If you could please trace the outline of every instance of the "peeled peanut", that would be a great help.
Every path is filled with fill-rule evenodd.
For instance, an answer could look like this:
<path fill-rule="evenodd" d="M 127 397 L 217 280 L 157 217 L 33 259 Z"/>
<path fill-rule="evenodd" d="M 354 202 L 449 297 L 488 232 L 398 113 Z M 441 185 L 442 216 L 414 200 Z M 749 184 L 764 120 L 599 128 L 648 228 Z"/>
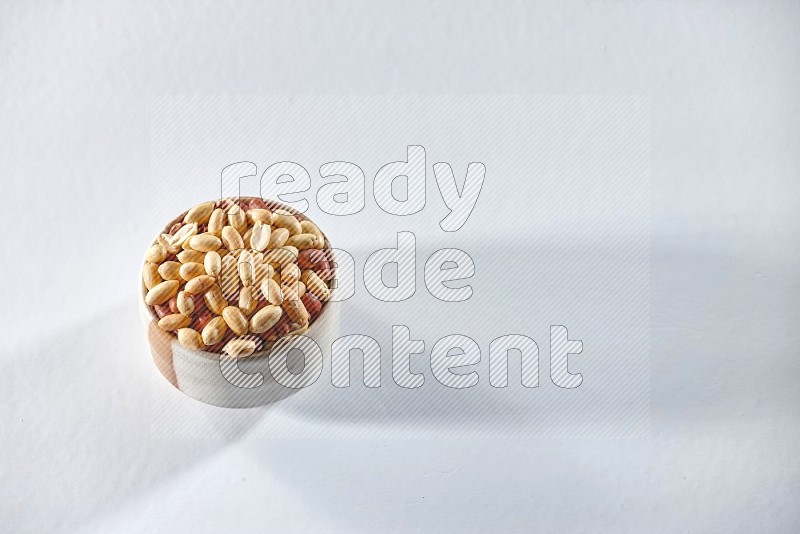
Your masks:
<path fill-rule="evenodd" d="M 227 214 L 228 220 L 228 224 L 237 230 L 240 235 L 244 233 L 247 229 L 247 222 L 245 213 L 238 205 L 234 204 L 229 209 Z"/>
<path fill-rule="evenodd" d="M 239 307 L 235 306 L 227 306 L 222 311 L 222 316 L 230 329 L 238 335 L 243 335 L 247 333 L 248 329 L 248 319 Z"/>
<path fill-rule="evenodd" d="M 280 305 L 283 301 L 283 293 L 278 283 L 273 278 L 269 278 L 264 280 L 260 286 L 260 288 L 265 300 L 274 305 Z"/>
<path fill-rule="evenodd" d="M 289 230 L 282 228 L 276 228 L 271 231 L 271 235 L 270 240 L 268 244 L 268 249 L 277 249 L 283 246 L 286 242 L 290 236 Z"/>
<path fill-rule="evenodd" d="M 159 320 L 158 325 L 160 328 L 166 331 L 175 331 L 179 329 L 187 327 L 191 321 L 190 317 L 180 314 L 171 314 L 165 316 Z"/>
<path fill-rule="evenodd" d="M 204 254 L 201 252 L 193 250 L 184 250 L 177 254 L 177 258 L 180 263 L 203 263 L 204 259 Z"/>
<path fill-rule="evenodd" d="M 256 312 L 250 320 L 250 331 L 257 334 L 265 332 L 277 324 L 281 317 L 282 311 L 279 306 L 269 305 Z"/>
<path fill-rule="evenodd" d="M 167 253 L 163 245 L 157 244 L 153 244 L 147 251 L 145 257 L 146 261 L 155 263 L 160 264 L 167 257 Z"/>
<path fill-rule="evenodd" d="M 158 268 L 158 272 L 161 277 L 165 280 L 180 280 L 181 276 L 179 272 L 181 268 L 181 264 L 176 261 L 169 261 L 161 264 Z"/>
<path fill-rule="evenodd" d="M 188 242 L 191 249 L 202 252 L 214 251 L 220 248 L 222 241 L 217 237 L 209 233 L 194 235 Z"/>
<path fill-rule="evenodd" d="M 220 236 L 222 228 L 224 227 L 227 219 L 224 210 L 220 208 L 216 208 L 212 213 L 209 220 L 208 225 L 208 232 L 218 237 Z"/>
<path fill-rule="evenodd" d="M 210 276 L 217 277 L 221 270 L 221 258 L 218 252 L 214 251 L 210 251 L 205 255 L 204 262 L 203 261 L 206 274 Z"/>
<path fill-rule="evenodd" d="M 281 282 L 286 285 L 290 285 L 295 282 L 299 280 L 301 276 L 301 271 L 297 264 L 293 263 L 289 263 L 281 267 L 280 275 L 281 277 Z"/>
<path fill-rule="evenodd" d="M 313 270 L 307 269 L 302 272 L 301 279 L 306 286 L 307 290 L 322 300 L 327 300 L 330 296 L 330 290 L 327 285 Z"/>
<path fill-rule="evenodd" d="M 203 224 L 207 223 L 215 207 L 215 202 L 206 202 L 196 206 L 188 211 L 184 218 L 184 223 L 194 223 Z"/>
<path fill-rule="evenodd" d="M 293 247 L 290 248 L 284 247 L 283 248 L 271 250 L 264 255 L 264 262 L 271 264 L 274 266 L 278 265 L 283 266 L 294 262 L 297 257 L 297 249 Z"/>
<path fill-rule="evenodd" d="M 220 288 L 217 284 L 213 284 L 204 294 L 204 300 L 208 309 L 218 315 L 228 306 L 228 303 L 224 297 Z"/>
<path fill-rule="evenodd" d="M 246 214 L 247 219 L 250 224 L 253 225 L 257 222 L 261 222 L 266 225 L 270 225 L 272 221 L 272 214 L 269 210 L 265 209 L 250 209 Z"/>
<path fill-rule="evenodd" d="M 291 235 L 287 240 L 285 244 L 287 246 L 291 246 L 295 247 L 300 250 L 314 248 L 317 238 L 314 234 L 306 233 L 300 233 L 302 234 Z"/>
<path fill-rule="evenodd" d="M 271 238 L 271 226 L 260 221 L 257 221 L 253 227 L 250 242 L 252 248 L 258 251 L 262 252 L 267 249 Z"/>
<path fill-rule="evenodd" d="M 223 318 L 218 316 L 210 320 L 203 329 L 201 335 L 203 341 L 205 345 L 213 345 L 221 341 L 227 331 L 227 325 Z"/>
<path fill-rule="evenodd" d="M 238 261 L 236 257 L 229 254 L 222 258 L 222 265 L 219 280 L 219 284 L 224 295 L 227 299 L 231 299 L 234 297 L 240 286 L 240 282 L 238 270 Z"/>
<path fill-rule="evenodd" d="M 313 248 L 318 249 L 322 249 L 324 246 L 325 239 L 320 229 L 312 222 L 308 220 L 300 221 L 301 228 L 303 233 L 309 233 L 315 235 L 317 238 Z"/>
<path fill-rule="evenodd" d="M 198 227 L 197 223 L 193 223 L 184 225 L 171 236 L 169 237 L 168 244 L 168 251 L 172 253 L 176 253 L 180 250 L 184 243 L 198 232 Z"/>
<path fill-rule="evenodd" d="M 302 335 L 307 332 L 309 327 L 309 323 L 298 325 L 295 329 L 288 332 L 288 335 Z"/>
<path fill-rule="evenodd" d="M 224 226 L 221 232 L 221 239 L 227 249 L 232 252 L 243 249 L 244 247 L 244 242 L 239 232 L 232 226 Z"/>
<path fill-rule="evenodd" d="M 193 279 L 199 276 L 206 274 L 205 266 L 202 263 L 190 262 L 181 265 L 179 269 L 179 276 L 184 280 L 188 281 Z"/>
<path fill-rule="evenodd" d="M 301 325 L 305 325 L 309 323 L 309 315 L 297 293 L 285 287 L 283 289 L 285 297 L 282 306 L 287 315 L 292 322 Z"/>
<path fill-rule="evenodd" d="M 239 297 L 239 306 L 246 315 L 250 315 L 257 309 L 258 302 L 254 295 L 254 290 L 252 286 L 248 287 L 245 287 L 240 290 Z"/>
<path fill-rule="evenodd" d="M 193 298 L 190 294 L 185 291 L 180 291 L 177 296 L 177 306 L 180 313 L 188 317 L 192 315 L 194 311 L 195 307 L 195 303 Z"/>
<path fill-rule="evenodd" d="M 235 357 L 246 357 L 251 355 L 254 353 L 256 346 L 255 340 L 249 339 L 235 339 L 230 341 L 223 347 L 223 351 L 229 355 Z"/>
<path fill-rule="evenodd" d="M 254 279 L 254 260 L 251 253 L 247 250 L 243 250 L 238 259 L 238 273 L 243 285 L 246 286 L 251 286 Z"/>
<path fill-rule="evenodd" d="M 285 228 L 292 235 L 298 234 L 302 232 L 302 229 L 298 220 L 290 213 L 283 210 L 277 210 L 273 212 L 272 221 L 272 225 L 279 228 Z"/>
<path fill-rule="evenodd" d="M 158 271 L 158 265 L 154 263 L 150 262 L 146 262 L 143 268 L 142 272 L 142 276 L 145 287 L 149 289 L 162 282 L 163 280 Z"/>
<path fill-rule="evenodd" d="M 151 306 L 163 304 L 176 295 L 178 290 L 179 282 L 174 280 L 168 280 L 158 284 L 149 290 L 145 297 L 145 303 Z"/>
<path fill-rule="evenodd" d="M 207 275 L 200 275 L 189 280 L 186 284 L 184 288 L 185 291 L 191 294 L 198 294 L 203 293 L 216 283 L 215 278 Z"/>
<path fill-rule="evenodd" d="M 161 245 L 167 252 L 169 254 L 178 252 L 175 248 L 170 245 L 170 243 L 172 236 L 168 234 L 161 233 L 157 238 L 157 244 Z"/>
<path fill-rule="evenodd" d="M 191 328 L 182 328 L 177 331 L 177 336 L 178 340 L 183 346 L 192 350 L 202 350 L 205 346 L 202 338 L 199 332 Z"/>

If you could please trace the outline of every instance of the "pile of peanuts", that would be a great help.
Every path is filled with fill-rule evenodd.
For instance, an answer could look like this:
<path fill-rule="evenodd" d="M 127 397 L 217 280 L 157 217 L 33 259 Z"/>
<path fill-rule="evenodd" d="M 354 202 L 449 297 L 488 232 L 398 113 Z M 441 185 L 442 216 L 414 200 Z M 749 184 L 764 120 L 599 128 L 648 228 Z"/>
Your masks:
<path fill-rule="evenodd" d="M 187 348 L 244 357 L 287 335 L 304 333 L 319 314 L 331 293 L 330 282 L 333 277 L 332 260 L 323 235 L 315 224 L 304 217 L 279 208 L 277 204 L 269 205 L 259 198 L 242 198 L 203 203 L 189 210 L 181 220 L 174 223 L 147 251 L 142 272 L 146 304 L 152 308 L 162 330 L 175 333 L 179 342 Z"/>

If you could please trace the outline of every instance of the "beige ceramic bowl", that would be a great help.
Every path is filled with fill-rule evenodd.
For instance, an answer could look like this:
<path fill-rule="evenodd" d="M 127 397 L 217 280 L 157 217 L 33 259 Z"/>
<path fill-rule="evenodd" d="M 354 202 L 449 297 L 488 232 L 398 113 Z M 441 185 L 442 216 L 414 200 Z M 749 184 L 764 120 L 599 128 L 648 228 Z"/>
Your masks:
<path fill-rule="evenodd" d="M 140 276 L 139 287 L 141 316 L 152 356 L 158 370 L 174 386 L 191 397 L 206 403 L 224 407 L 241 408 L 265 405 L 284 398 L 303 389 L 321 377 L 323 362 L 330 361 L 330 348 L 338 333 L 339 303 L 335 301 L 333 288 L 331 299 L 324 303 L 321 311 L 310 323 L 307 331 L 301 336 L 287 336 L 275 342 L 263 342 L 259 350 L 249 356 L 235 360 L 223 354 L 201 350 L 192 350 L 179 343 L 174 333 L 165 331 L 158 327 L 158 315 L 144 300 L 147 290 Z M 330 242 L 325 235 L 325 246 L 333 273 L 330 284 L 334 288 L 337 273 Z M 296 210 L 280 202 L 266 201 L 269 209 L 282 209 L 298 215 Z M 183 220 L 186 211 L 165 226 L 164 234 L 176 223 Z M 243 196 L 242 201 L 249 202 L 257 199 Z"/>

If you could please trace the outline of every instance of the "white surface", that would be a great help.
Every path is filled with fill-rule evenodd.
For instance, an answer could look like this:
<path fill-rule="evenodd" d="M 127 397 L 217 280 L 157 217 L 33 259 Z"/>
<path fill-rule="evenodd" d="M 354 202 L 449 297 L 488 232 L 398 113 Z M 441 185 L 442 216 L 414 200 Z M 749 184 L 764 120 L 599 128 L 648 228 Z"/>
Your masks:
<path fill-rule="evenodd" d="M 800 120 L 799 5 L 788 2 L 556 2 L 533 5 L 434 2 L 429 4 L 315 3 L 123 4 L 114 2 L 77 4 L 5 2 L 0 7 L 0 166 L 4 195 L 3 331 L 6 339 L 0 360 L 2 524 L 9 531 L 366 531 L 791 532 L 799 530 L 798 489 L 797 284 Z M 651 267 L 650 438 L 629 439 L 445 436 L 433 425 L 421 425 L 413 437 L 379 422 L 313 418 L 280 406 L 261 412 L 235 412 L 202 406 L 166 386 L 147 359 L 131 289 L 143 248 L 155 228 L 172 214 L 150 189 L 150 96 L 168 93 L 236 94 L 351 93 L 443 93 L 636 94 L 649 96 L 651 133 Z"/>

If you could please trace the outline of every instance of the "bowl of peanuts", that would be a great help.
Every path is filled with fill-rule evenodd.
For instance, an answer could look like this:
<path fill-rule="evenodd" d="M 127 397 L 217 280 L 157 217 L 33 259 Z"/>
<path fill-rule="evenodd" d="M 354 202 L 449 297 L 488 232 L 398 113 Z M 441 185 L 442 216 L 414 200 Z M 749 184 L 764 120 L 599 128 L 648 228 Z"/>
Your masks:
<path fill-rule="evenodd" d="M 323 358 L 338 334 L 338 303 L 332 300 L 336 277 L 335 261 L 329 240 L 315 223 L 293 208 L 280 202 L 253 197 L 241 197 L 201 203 L 185 212 L 166 225 L 146 251 L 140 278 L 141 293 L 140 308 L 152 357 L 162 375 L 174 386 L 195 399 L 214 405 L 238 408 L 264 405 L 286 397 L 309 384 L 298 385 L 297 377 L 319 376 Z M 310 365 L 307 356 L 310 341 L 318 358 Z M 278 352 L 284 359 L 276 369 L 276 361 Z"/>

